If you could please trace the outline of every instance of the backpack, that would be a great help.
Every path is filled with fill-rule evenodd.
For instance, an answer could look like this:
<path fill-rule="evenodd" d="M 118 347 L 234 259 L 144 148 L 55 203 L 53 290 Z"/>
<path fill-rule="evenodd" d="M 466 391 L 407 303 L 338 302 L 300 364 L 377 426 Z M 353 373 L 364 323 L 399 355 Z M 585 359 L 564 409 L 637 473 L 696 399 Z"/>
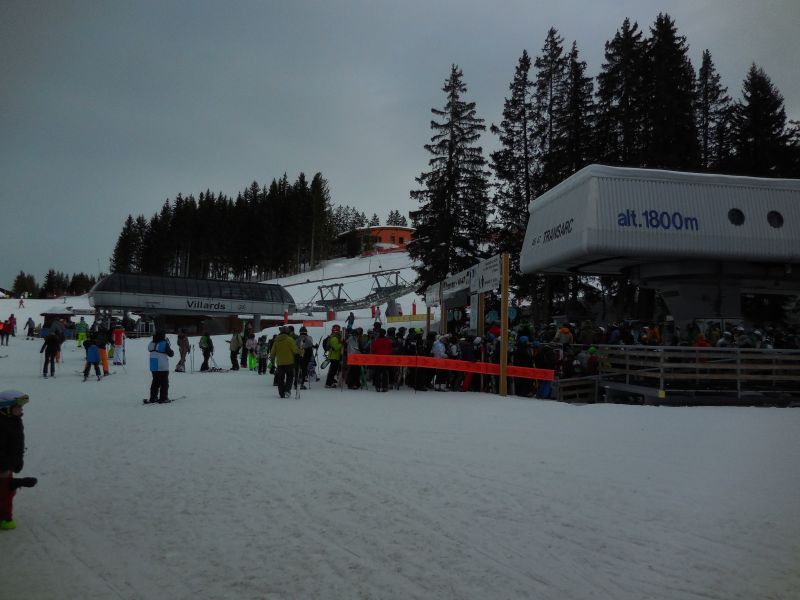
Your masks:
<path fill-rule="evenodd" d="M 322 341 L 322 347 L 324 352 L 327 352 L 329 349 L 329 343 L 330 335 L 327 335 Z"/>

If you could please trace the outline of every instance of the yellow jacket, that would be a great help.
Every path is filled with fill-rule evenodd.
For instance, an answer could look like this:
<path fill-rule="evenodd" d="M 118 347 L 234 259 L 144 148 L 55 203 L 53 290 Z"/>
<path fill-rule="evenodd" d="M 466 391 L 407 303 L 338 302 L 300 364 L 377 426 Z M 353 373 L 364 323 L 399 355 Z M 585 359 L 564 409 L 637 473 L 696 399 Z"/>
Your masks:
<path fill-rule="evenodd" d="M 270 357 L 276 366 L 282 366 L 294 364 L 295 360 L 300 354 L 296 341 L 288 334 L 283 333 L 278 335 L 272 345 L 270 352 Z"/>

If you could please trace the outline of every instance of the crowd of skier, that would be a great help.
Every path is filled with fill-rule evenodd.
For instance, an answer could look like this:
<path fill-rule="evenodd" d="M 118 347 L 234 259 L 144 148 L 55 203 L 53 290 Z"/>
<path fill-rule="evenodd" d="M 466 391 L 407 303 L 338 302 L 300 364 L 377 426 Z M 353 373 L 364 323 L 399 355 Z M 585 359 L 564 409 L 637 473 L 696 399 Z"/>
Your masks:
<path fill-rule="evenodd" d="M 283 398 L 293 386 L 301 390 L 319 380 L 318 369 L 327 369 L 324 387 L 354 390 L 371 387 L 380 392 L 406 387 L 417 390 L 498 392 L 499 388 L 498 376 L 478 375 L 458 370 L 384 366 L 363 367 L 349 364 L 348 358 L 354 354 L 409 355 L 456 359 L 462 361 L 500 363 L 500 322 L 493 322 L 482 337 L 463 329 L 457 333 L 440 335 L 417 327 L 386 327 L 377 320 L 369 330 L 354 326 L 354 319 L 348 318 L 344 327 L 334 324 L 330 333 L 321 340 L 314 341 L 304 327 L 284 326 L 269 340 L 263 335 L 257 338 L 249 329 L 243 334 L 234 334 L 228 342 L 232 369 L 248 368 L 261 374 L 275 373 L 274 384 Z M 570 323 L 551 323 L 539 328 L 523 323 L 510 330 L 507 348 L 509 365 L 553 370 L 556 378 L 596 375 L 600 367 L 599 345 L 677 345 L 697 347 L 742 348 L 800 348 L 800 335 L 795 331 L 770 326 L 746 330 L 741 324 L 727 330 L 718 322 L 689 326 L 683 335 L 672 329 L 665 335 L 657 324 L 631 321 L 600 326 L 588 320 L 578 326 Z M 553 387 L 549 381 L 515 377 L 510 379 L 510 392 L 520 396 L 549 398 Z"/>
<path fill-rule="evenodd" d="M 352 312 L 343 325 L 333 324 L 331 333 L 315 341 L 304 326 L 285 325 L 271 338 L 256 334 L 248 322 L 242 332 L 235 332 L 226 341 L 230 364 L 221 366 L 214 360 L 214 343 L 210 334 L 202 335 L 197 342 L 203 358 L 199 371 L 222 371 L 246 369 L 261 375 L 273 374 L 273 383 L 282 397 L 289 395 L 292 389 L 303 390 L 318 382 L 323 387 L 353 390 L 372 388 L 380 392 L 405 387 L 416 390 L 499 392 L 499 377 L 456 370 L 415 367 L 350 365 L 348 358 L 356 354 L 423 356 L 472 362 L 500 363 L 500 321 L 487 324 L 485 335 L 478 336 L 461 323 L 458 331 L 442 335 L 416 327 L 386 326 L 379 320 L 369 329 L 356 326 Z M 600 346 L 605 345 L 679 345 L 697 347 L 783 349 L 800 349 L 800 335 L 797 330 L 769 325 L 748 329 L 741 325 L 726 328 L 724 322 L 707 321 L 701 324 L 690 324 L 684 332 L 654 323 L 631 321 L 601 325 L 586 319 L 580 323 L 550 323 L 540 327 L 518 322 L 508 332 L 508 365 L 553 370 L 556 379 L 595 375 L 600 369 Z M 44 355 L 42 377 L 54 376 L 63 344 L 72 341 L 86 352 L 83 374 L 85 381 L 93 370 L 98 379 L 110 374 L 109 361 L 119 365 L 124 364 L 125 333 L 122 324 L 99 319 L 89 326 L 82 316 L 75 324 L 57 318 L 49 325 L 40 352 Z M 154 379 L 149 401 L 168 400 L 168 363 L 158 353 L 172 352 L 165 331 L 159 330 L 153 341 L 160 350 L 151 350 L 151 369 Z M 520 396 L 549 398 L 553 388 L 549 381 L 516 377 L 509 379 L 509 392 Z M 181 329 L 177 335 L 178 361 L 174 371 L 185 372 L 192 345 L 186 331 Z M 13 315 L 1 322 L 0 340 L 16 334 L 16 322 Z M 24 326 L 30 340 L 39 332 L 31 318 Z"/>

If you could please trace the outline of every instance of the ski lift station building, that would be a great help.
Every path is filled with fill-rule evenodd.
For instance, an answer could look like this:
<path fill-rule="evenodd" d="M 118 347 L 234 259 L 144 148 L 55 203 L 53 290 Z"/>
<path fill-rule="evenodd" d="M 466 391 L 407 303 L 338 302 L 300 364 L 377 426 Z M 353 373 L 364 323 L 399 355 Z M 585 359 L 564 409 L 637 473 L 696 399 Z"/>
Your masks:
<path fill-rule="evenodd" d="M 96 283 L 89 293 L 89 303 L 98 311 L 116 311 L 130 312 L 154 319 L 159 325 L 169 329 L 185 328 L 191 333 L 202 331 L 220 333 L 238 330 L 240 316 L 252 318 L 260 330 L 263 316 L 270 324 L 284 321 L 284 313 L 294 313 L 296 309 L 295 301 L 282 285 L 218 280 L 185 278 L 133 273 L 112 273 Z"/>
<path fill-rule="evenodd" d="M 697 317 L 737 318 L 741 316 L 741 295 L 747 293 L 800 295 L 800 180 L 759 178 L 589 165 L 536 199 L 529 206 L 529 220 L 520 260 L 524 273 L 624 275 L 642 287 L 659 289 L 676 322 L 687 322 Z"/>

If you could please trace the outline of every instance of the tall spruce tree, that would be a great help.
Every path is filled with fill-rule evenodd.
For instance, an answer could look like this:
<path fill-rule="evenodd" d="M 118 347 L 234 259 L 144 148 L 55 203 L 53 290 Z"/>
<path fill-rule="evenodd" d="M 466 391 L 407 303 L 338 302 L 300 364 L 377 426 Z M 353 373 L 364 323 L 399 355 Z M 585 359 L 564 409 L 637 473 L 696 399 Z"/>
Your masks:
<path fill-rule="evenodd" d="M 517 294 L 526 295 L 530 285 L 529 278 L 522 276 L 519 266 L 519 258 L 528 221 L 528 206 L 537 194 L 535 152 L 533 146 L 535 133 L 533 82 L 530 78 L 531 60 L 526 50 L 518 61 L 512 81 L 509 85 L 510 95 L 505 99 L 501 124 L 491 126 L 491 132 L 498 136 L 501 147 L 490 155 L 490 165 L 494 174 L 494 198 L 496 214 L 492 229 L 491 253 L 509 252 L 510 257 L 511 285 Z"/>
<path fill-rule="evenodd" d="M 703 50 L 701 65 L 698 74 L 696 86 L 696 123 L 700 153 L 699 160 L 699 166 L 705 170 L 717 170 L 729 154 L 730 137 L 729 133 L 731 105 L 731 100 L 727 93 L 727 88 L 721 84 L 721 77 L 717 72 L 709 50 Z"/>
<path fill-rule="evenodd" d="M 27 274 L 22 271 L 20 271 L 18 275 L 15 277 L 12 288 L 14 296 L 19 297 L 25 294 L 32 296 L 37 296 L 39 292 L 39 288 L 33 275 Z"/>
<path fill-rule="evenodd" d="M 742 100 L 736 103 L 733 113 L 732 134 L 732 168 L 738 174 L 768 177 L 792 176 L 790 169 L 792 151 L 783 98 L 766 73 L 753 63 L 743 83 Z"/>
<path fill-rule="evenodd" d="M 96 282 L 95 277 L 82 273 L 73 274 L 69 282 L 67 290 L 71 295 L 80 295 L 88 293 Z"/>
<path fill-rule="evenodd" d="M 697 168 L 700 154 L 696 130 L 694 107 L 695 87 L 694 70 L 689 59 L 685 36 L 679 35 L 673 19 L 666 14 L 660 13 L 650 30 L 652 36 L 646 41 L 645 50 L 647 62 L 646 91 L 643 104 L 645 111 L 645 146 L 643 160 L 643 166 L 660 168 L 685 169 Z"/>
<path fill-rule="evenodd" d="M 565 73 L 561 83 L 559 108 L 556 114 L 556 124 L 547 168 L 549 177 L 558 182 L 570 176 L 594 160 L 593 127 L 594 118 L 593 79 L 586 75 L 586 62 L 579 59 L 578 43 L 574 42 L 566 57 L 567 61 Z"/>
<path fill-rule="evenodd" d="M 69 278 L 64 272 L 58 272 L 51 268 L 46 275 L 40 292 L 40 297 L 45 298 L 50 298 L 64 295 L 69 286 Z"/>
<path fill-rule="evenodd" d="M 311 210 L 311 262 L 313 267 L 320 259 L 328 258 L 335 234 L 335 230 L 332 221 L 332 214 L 330 200 L 330 190 L 327 182 L 320 171 L 313 176 L 310 188 Z"/>
<path fill-rule="evenodd" d="M 789 156 L 787 176 L 789 177 L 796 178 L 800 177 L 800 121 L 794 121 L 794 120 L 789 123 L 788 129 L 789 141 Z"/>
<path fill-rule="evenodd" d="M 645 106 L 646 102 L 645 85 L 646 62 L 645 45 L 637 23 L 626 18 L 612 40 L 605 43 L 605 61 L 598 76 L 596 139 L 599 159 L 607 164 L 625 166 L 641 166 L 645 140 Z"/>
<path fill-rule="evenodd" d="M 540 165 L 538 177 L 542 192 L 556 185 L 560 181 L 557 167 L 555 165 L 556 140 L 559 135 L 559 118 L 563 113 L 566 100 L 564 95 L 568 61 L 563 49 L 563 39 L 555 28 L 551 27 L 548 32 L 540 55 L 536 57 L 534 64 L 536 72 L 534 87 L 534 118 L 535 122 L 534 141 L 535 158 Z"/>
<path fill-rule="evenodd" d="M 111 272 L 128 273 L 138 271 L 137 255 L 140 251 L 142 241 L 141 236 L 141 232 L 134 221 L 133 217 L 129 215 L 124 224 L 117 241 L 110 262 L 110 268 Z"/>
<path fill-rule="evenodd" d="M 418 281 L 422 290 L 446 277 L 448 273 L 458 272 L 474 264 L 482 255 L 480 248 L 486 237 L 488 209 L 488 174 L 482 148 L 478 144 L 481 132 L 485 130 L 484 121 L 476 115 L 475 103 L 464 100 L 467 89 L 461 69 L 454 64 L 443 88 L 447 100 L 443 109 L 430 109 L 435 117 L 431 122 L 432 135 L 430 143 L 424 146 L 431 156 L 428 162 L 429 170 L 415 179 L 422 188 L 411 191 L 410 196 L 419 202 L 419 208 L 412 213 L 412 224 L 416 228 L 414 240 L 409 246 L 409 253 L 417 262 Z"/>

